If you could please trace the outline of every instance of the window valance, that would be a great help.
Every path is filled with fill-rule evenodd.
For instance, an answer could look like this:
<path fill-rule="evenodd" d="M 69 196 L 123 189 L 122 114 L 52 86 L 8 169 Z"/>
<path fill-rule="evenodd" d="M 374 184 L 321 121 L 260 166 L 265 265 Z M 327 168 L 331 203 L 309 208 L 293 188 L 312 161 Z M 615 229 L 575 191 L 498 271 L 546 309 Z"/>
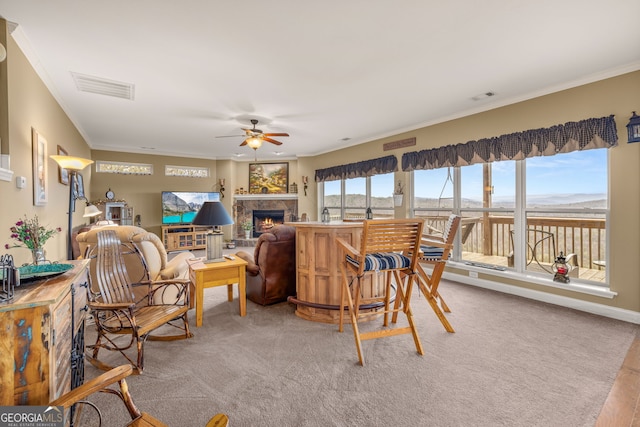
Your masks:
<path fill-rule="evenodd" d="M 395 155 L 390 155 L 380 158 L 363 161 L 321 169 L 315 170 L 315 181 L 320 182 L 369 176 L 394 172 L 398 170 L 398 161 Z"/>
<path fill-rule="evenodd" d="M 409 171 L 420 169 L 431 169 L 454 166 L 464 166 L 477 163 L 484 163 L 503 160 L 519 160 L 530 157 L 556 155 L 554 154 L 597 148 L 609 148 L 617 145 L 617 133 L 614 116 L 587 119 L 577 122 L 571 122 L 546 128 L 530 130 L 488 138 L 426 150 L 405 153 L 402 157 L 402 171 Z"/>

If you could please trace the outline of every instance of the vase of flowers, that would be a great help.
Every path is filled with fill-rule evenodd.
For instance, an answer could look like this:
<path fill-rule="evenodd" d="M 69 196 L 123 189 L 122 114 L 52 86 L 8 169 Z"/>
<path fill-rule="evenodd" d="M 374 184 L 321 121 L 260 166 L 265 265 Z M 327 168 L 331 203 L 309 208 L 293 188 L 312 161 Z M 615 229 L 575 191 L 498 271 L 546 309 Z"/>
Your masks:
<path fill-rule="evenodd" d="M 46 263 L 46 258 L 44 248 L 44 244 L 55 234 L 61 231 L 60 227 L 53 229 L 48 229 L 40 224 L 37 215 L 30 219 L 25 216 L 23 220 L 19 220 L 10 228 L 11 234 L 11 238 L 19 242 L 13 245 L 6 244 L 4 248 L 8 249 L 16 247 L 26 247 L 32 252 L 33 264 L 38 265 Z"/>
<path fill-rule="evenodd" d="M 251 232 L 253 228 L 253 225 L 251 221 L 250 220 L 246 220 L 241 223 L 241 228 L 244 230 L 246 239 L 250 239 L 251 237 Z"/>

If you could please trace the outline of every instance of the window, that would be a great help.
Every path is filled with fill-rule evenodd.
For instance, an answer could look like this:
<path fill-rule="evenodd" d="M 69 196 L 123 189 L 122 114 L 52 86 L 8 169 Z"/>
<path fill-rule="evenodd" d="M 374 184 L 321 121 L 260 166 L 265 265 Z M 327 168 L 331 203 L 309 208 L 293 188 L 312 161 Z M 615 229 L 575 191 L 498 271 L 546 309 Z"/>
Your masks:
<path fill-rule="evenodd" d="M 165 176 L 176 176 L 198 178 L 210 178 L 210 173 L 209 168 L 199 167 L 177 166 L 165 165 Z"/>
<path fill-rule="evenodd" d="M 346 219 L 364 219 L 367 208 L 371 208 L 374 218 L 394 218 L 393 197 L 394 173 L 389 173 L 363 177 L 330 181 L 324 181 L 322 185 L 323 197 L 323 207 L 327 207 L 333 220 Z"/>
<path fill-rule="evenodd" d="M 101 173 L 109 173 L 141 175 L 153 175 L 153 165 L 149 164 L 144 164 L 123 162 L 101 161 L 96 161 L 96 172 Z"/>
<path fill-rule="evenodd" d="M 361 177 L 363 178 L 353 178 L 344 180 L 345 190 L 343 218 L 346 219 L 364 219 L 367 206 L 368 208 L 367 193 L 367 178 Z"/>
<path fill-rule="evenodd" d="M 511 160 L 457 167 L 413 171 L 413 214 L 417 217 L 425 217 L 427 225 L 441 230 L 450 211 L 463 216 L 453 259 L 470 264 L 534 275 L 551 276 L 554 259 L 562 252 L 572 267 L 570 278 L 602 283 L 606 283 L 606 220 L 608 212 L 607 149 L 592 149 L 515 161 Z"/>
<path fill-rule="evenodd" d="M 342 181 L 327 181 L 323 183 L 323 207 L 327 207 L 330 213 L 332 219 L 342 219 L 342 189 L 341 187 Z"/>

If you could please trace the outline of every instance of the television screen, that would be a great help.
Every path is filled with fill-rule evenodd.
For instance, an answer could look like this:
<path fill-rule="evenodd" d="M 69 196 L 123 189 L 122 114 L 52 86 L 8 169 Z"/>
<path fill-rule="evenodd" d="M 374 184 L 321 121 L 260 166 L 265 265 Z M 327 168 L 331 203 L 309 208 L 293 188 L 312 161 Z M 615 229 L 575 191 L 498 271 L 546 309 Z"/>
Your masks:
<path fill-rule="evenodd" d="M 220 194 L 217 192 L 198 192 L 176 191 L 162 191 L 162 224 L 170 225 L 173 224 L 190 224 L 205 201 L 220 201 Z"/>

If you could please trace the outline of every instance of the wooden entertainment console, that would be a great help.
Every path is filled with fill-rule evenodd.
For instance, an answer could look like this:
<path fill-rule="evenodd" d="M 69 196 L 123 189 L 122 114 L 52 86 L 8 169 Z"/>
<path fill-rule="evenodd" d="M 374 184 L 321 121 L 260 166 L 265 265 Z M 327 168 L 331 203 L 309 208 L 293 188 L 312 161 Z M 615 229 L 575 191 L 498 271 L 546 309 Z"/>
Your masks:
<path fill-rule="evenodd" d="M 189 250 L 206 249 L 206 236 L 211 227 L 186 224 L 187 225 L 170 225 L 162 226 L 162 236 L 165 247 L 168 252 L 184 250 Z"/>

